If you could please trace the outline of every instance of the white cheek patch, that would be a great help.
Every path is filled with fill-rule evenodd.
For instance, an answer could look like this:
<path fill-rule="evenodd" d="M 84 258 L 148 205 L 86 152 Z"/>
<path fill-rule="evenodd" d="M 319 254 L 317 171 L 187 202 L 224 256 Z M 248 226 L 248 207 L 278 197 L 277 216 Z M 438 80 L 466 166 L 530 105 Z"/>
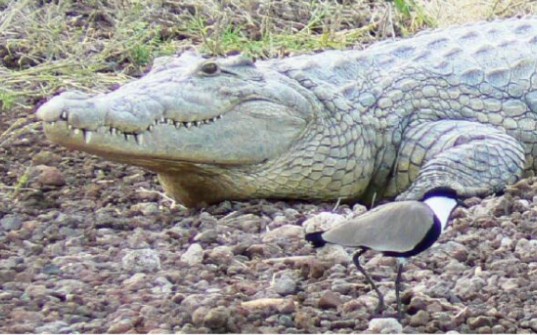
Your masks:
<path fill-rule="evenodd" d="M 457 205 L 456 199 L 450 197 L 440 196 L 434 196 L 424 200 L 424 203 L 430 207 L 433 211 L 440 222 L 441 226 L 441 231 L 444 231 L 448 221 L 450 215 L 453 210 Z"/>

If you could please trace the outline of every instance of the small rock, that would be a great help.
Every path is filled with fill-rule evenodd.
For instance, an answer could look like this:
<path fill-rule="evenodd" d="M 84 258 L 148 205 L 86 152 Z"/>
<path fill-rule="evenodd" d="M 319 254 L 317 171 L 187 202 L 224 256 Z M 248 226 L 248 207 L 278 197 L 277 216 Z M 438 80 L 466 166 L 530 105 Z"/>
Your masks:
<path fill-rule="evenodd" d="M 410 319 L 409 324 L 414 327 L 423 326 L 427 324 L 429 322 L 430 316 L 428 312 L 424 310 L 420 310 L 415 314 L 410 317 Z"/>
<path fill-rule="evenodd" d="M 153 202 L 143 202 L 141 203 L 137 203 L 131 206 L 130 210 L 141 212 L 144 216 L 148 216 L 152 215 L 157 214 L 160 212 L 158 204 Z"/>
<path fill-rule="evenodd" d="M 491 326 L 492 322 L 490 318 L 490 317 L 483 316 L 479 316 L 477 317 L 472 317 L 468 318 L 467 323 L 472 329 L 475 329 L 480 328 L 484 326 Z"/>
<path fill-rule="evenodd" d="M 48 294 L 50 292 L 49 291 L 45 285 L 35 284 L 29 284 L 24 291 L 24 294 L 30 298 L 34 299 L 32 298 L 42 297 Z"/>
<path fill-rule="evenodd" d="M 163 277 L 157 277 L 154 281 L 155 286 L 151 289 L 152 293 L 161 295 L 164 294 L 170 294 L 172 290 L 173 285 L 167 278 Z"/>
<path fill-rule="evenodd" d="M 181 301 L 181 305 L 186 312 L 192 314 L 198 307 L 203 306 L 214 306 L 217 302 L 223 295 L 215 293 L 210 294 L 204 293 L 206 294 L 191 294 L 185 297 Z"/>
<path fill-rule="evenodd" d="M 403 329 L 402 325 L 394 318 L 374 318 L 369 321 L 368 330 L 375 333 L 386 334 L 398 334 L 402 333 Z"/>
<path fill-rule="evenodd" d="M 276 279 L 274 283 L 273 288 L 275 292 L 282 296 L 284 296 L 296 293 L 297 288 L 297 284 L 295 280 L 290 277 L 286 275 L 282 275 L 280 278 Z"/>
<path fill-rule="evenodd" d="M 523 262 L 537 262 L 537 240 L 529 240 L 522 238 L 517 241 L 515 249 L 515 254 L 518 255 Z"/>
<path fill-rule="evenodd" d="M 311 233 L 321 231 L 325 231 L 345 221 L 345 217 L 341 215 L 328 212 L 322 212 L 304 221 L 302 225 L 305 233 Z"/>
<path fill-rule="evenodd" d="M 331 291 L 341 293 L 339 294 L 347 295 L 351 293 L 354 287 L 354 284 L 352 284 L 342 279 L 333 279 L 331 287 Z"/>
<path fill-rule="evenodd" d="M 32 158 L 32 165 L 36 166 L 43 165 L 54 165 L 61 161 L 61 157 L 58 155 L 48 151 L 40 151 L 35 154 Z"/>
<path fill-rule="evenodd" d="M 57 186 L 61 186 L 65 185 L 65 180 L 62 174 L 58 168 L 45 165 L 37 165 L 39 166 L 31 167 L 32 171 L 30 173 L 31 176 L 35 176 L 37 182 L 42 185 Z"/>
<path fill-rule="evenodd" d="M 129 235 L 127 239 L 128 247 L 132 249 L 146 249 L 151 246 L 148 244 L 147 239 L 147 232 L 140 228 L 136 228 L 133 233 Z"/>
<path fill-rule="evenodd" d="M 1 219 L 0 220 L 0 226 L 2 230 L 7 231 L 18 230 L 22 227 L 23 221 L 22 217 L 15 215 L 11 214 L 7 214 Z"/>
<path fill-rule="evenodd" d="M 346 265 L 351 262 L 351 258 L 347 252 L 342 246 L 333 244 L 328 244 L 323 247 L 317 249 L 317 254 L 319 258 L 333 263 Z"/>
<path fill-rule="evenodd" d="M 192 314 L 191 319 L 192 317 L 192 323 L 197 326 L 201 326 L 203 323 L 204 319 L 208 312 L 208 308 L 204 306 L 199 306 L 201 307 L 196 308 Z"/>
<path fill-rule="evenodd" d="M 322 309 L 325 309 L 336 308 L 343 303 L 342 302 L 340 295 L 331 291 L 326 291 L 321 297 L 318 302 L 318 307 Z"/>
<path fill-rule="evenodd" d="M 87 284 L 79 280 L 73 279 L 63 279 L 58 281 L 57 280 L 55 287 L 55 291 L 65 295 L 70 294 L 78 294 L 82 293 L 87 292 L 89 288 Z"/>
<path fill-rule="evenodd" d="M 111 324 L 108 329 L 107 333 L 115 334 L 126 333 L 133 328 L 134 324 L 133 320 L 129 318 L 129 319 L 120 320 Z"/>
<path fill-rule="evenodd" d="M 286 300 L 281 304 L 277 306 L 277 309 L 279 313 L 284 314 L 291 314 L 295 312 L 296 310 L 296 306 L 294 301 L 292 300 Z"/>
<path fill-rule="evenodd" d="M 290 328 L 295 326 L 295 324 L 293 318 L 289 315 L 280 315 L 278 318 L 278 323 L 282 326 L 286 328 Z"/>
<path fill-rule="evenodd" d="M 288 224 L 274 229 L 268 232 L 263 236 L 262 241 L 265 243 L 273 242 L 279 240 L 300 240 L 304 238 L 304 232 L 302 227 L 295 225 Z"/>
<path fill-rule="evenodd" d="M 517 278 L 507 278 L 501 285 L 501 289 L 507 292 L 512 292 L 516 291 L 519 287 L 519 279 Z"/>
<path fill-rule="evenodd" d="M 463 277 L 458 279 L 453 289 L 453 293 L 460 298 L 464 300 L 470 300 L 474 298 L 478 294 L 486 283 L 483 278 L 475 277 L 469 278 Z"/>
<path fill-rule="evenodd" d="M 122 265 L 124 269 L 128 271 L 141 272 L 152 272 L 160 270 L 161 266 L 160 261 L 159 254 L 157 251 L 150 249 L 141 249 L 137 250 L 132 250 L 126 253 L 126 254 L 122 259 Z"/>
<path fill-rule="evenodd" d="M 491 334 L 492 332 L 492 330 L 490 326 L 481 326 L 483 327 L 479 327 L 476 331 L 477 334 Z"/>
<path fill-rule="evenodd" d="M 537 333 L 537 318 L 534 318 L 529 321 L 529 326 L 532 330 L 533 331 Z"/>
<path fill-rule="evenodd" d="M 208 310 L 203 320 L 203 325 L 211 329 L 218 329 L 225 328 L 227 324 L 228 320 L 230 316 L 230 312 L 228 308 L 221 306 Z"/>
<path fill-rule="evenodd" d="M 68 325 L 66 322 L 57 320 L 59 321 L 53 321 L 45 324 L 39 327 L 35 328 L 35 333 L 42 333 L 53 334 L 68 333 Z"/>
<path fill-rule="evenodd" d="M 241 307 L 248 309 L 264 309 L 273 308 L 277 309 L 282 306 L 289 304 L 290 301 L 294 304 L 291 300 L 286 299 L 282 298 L 261 298 L 256 300 L 246 301 L 241 303 Z"/>
<path fill-rule="evenodd" d="M 234 255 L 231 247 L 227 246 L 218 246 L 211 250 L 210 250 L 206 253 L 207 255 L 207 261 L 213 264 L 219 265 L 220 264 L 230 264 L 233 260 Z"/>
<path fill-rule="evenodd" d="M 504 326 L 500 325 L 494 325 L 491 330 L 493 334 L 502 334 L 506 333 L 506 330 Z M 537 331 L 537 330 L 533 330 L 536 331 Z"/>
<path fill-rule="evenodd" d="M 203 260 L 204 255 L 202 246 L 198 243 L 194 243 L 189 246 L 186 252 L 182 255 L 180 259 L 184 262 L 192 266 L 192 265 L 201 264 Z"/>
<path fill-rule="evenodd" d="M 213 243 L 217 242 L 218 237 L 218 233 L 216 229 L 206 229 L 201 232 L 194 237 L 194 241 L 198 242 L 207 243 Z"/>
<path fill-rule="evenodd" d="M 142 288 L 147 284 L 146 279 L 147 275 L 143 273 L 135 273 L 129 278 L 123 281 L 122 285 L 128 290 L 132 291 L 136 291 L 141 289 Z"/>

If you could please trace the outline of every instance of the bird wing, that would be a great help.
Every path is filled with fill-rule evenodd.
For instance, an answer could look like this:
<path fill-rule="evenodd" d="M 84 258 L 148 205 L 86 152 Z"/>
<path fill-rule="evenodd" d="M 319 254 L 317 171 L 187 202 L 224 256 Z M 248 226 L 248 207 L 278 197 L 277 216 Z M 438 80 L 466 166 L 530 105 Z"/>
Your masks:
<path fill-rule="evenodd" d="M 364 214 L 343 223 L 325 232 L 322 236 L 325 241 L 332 243 L 352 247 L 363 247 L 378 251 L 407 252 L 413 249 L 418 243 L 422 241 L 427 233 L 434 223 L 434 212 L 425 204 L 418 201 L 403 201 L 386 204 L 378 207 Z"/>

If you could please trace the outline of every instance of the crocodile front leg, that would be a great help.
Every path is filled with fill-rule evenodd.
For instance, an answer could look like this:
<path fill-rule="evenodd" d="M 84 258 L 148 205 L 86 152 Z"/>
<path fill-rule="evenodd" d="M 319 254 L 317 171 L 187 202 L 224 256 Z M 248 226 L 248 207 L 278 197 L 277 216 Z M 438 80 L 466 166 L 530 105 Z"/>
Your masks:
<path fill-rule="evenodd" d="M 499 129 L 479 123 L 466 121 L 445 121 L 430 121 L 410 128 L 405 132 L 402 146 L 399 151 L 394 173 L 387 190 L 388 195 L 401 194 L 395 199 L 400 200 L 419 200 L 429 190 L 440 187 L 447 187 L 455 190 L 460 197 L 468 197 L 493 193 L 503 190 L 506 185 L 516 182 L 522 175 L 525 163 L 524 148 L 517 140 Z"/>

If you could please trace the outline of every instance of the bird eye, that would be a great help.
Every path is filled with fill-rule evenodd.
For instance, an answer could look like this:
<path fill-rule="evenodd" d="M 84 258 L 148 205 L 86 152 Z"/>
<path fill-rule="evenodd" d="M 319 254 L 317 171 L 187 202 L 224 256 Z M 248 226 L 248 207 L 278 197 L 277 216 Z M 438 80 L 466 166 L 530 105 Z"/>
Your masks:
<path fill-rule="evenodd" d="M 204 74 L 208 75 L 212 75 L 218 72 L 219 69 L 217 64 L 213 62 L 208 62 L 204 64 L 203 64 L 200 69 Z"/>

